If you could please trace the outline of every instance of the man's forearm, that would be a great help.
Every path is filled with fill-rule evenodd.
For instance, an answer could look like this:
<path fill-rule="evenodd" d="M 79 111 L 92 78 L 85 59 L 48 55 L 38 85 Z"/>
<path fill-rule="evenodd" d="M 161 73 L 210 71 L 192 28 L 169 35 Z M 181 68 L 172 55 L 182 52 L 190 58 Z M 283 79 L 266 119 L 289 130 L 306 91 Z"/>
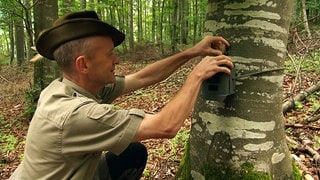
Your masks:
<path fill-rule="evenodd" d="M 133 91 L 137 89 L 151 85 L 161 81 L 167 78 L 175 71 L 184 64 L 190 59 L 197 56 L 197 55 L 196 51 L 195 53 L 192 48 L 191 48 L 184 51 L 166 58 L 155 62 L 147 66 L 141 70 L 135 73 L 126 76 L 125 88 L 124 89 L 123 94 L 125 94 Z"/>
<path fill-rule="evenodd" d="M 156 138 L 173 138 L 177 133 L 188 116 L 192 110 L 194 105 L 202 82 L 200 78 L 192 77 L 189 76 L 181 89 L 159 113 L 154 115 L 146 115 L 139 128 L 139 129 L 134 138 L 133 141 L 140 141 L 145 139 Z"/>
<path fill-rule="evenodd" d="M 185 120 L 190 114 L 191 110 L 192 111 L 196 101 L 201 85 L 202 81 L 199 77 L 193 76 L 189 76 L 186 80 L 185 84 L 183 86 L 173 99 L 163 108 L 159 114 L 165 122 L 164 125 L 165 123 L 168 127 L 169 123 L 171 127 L 174 134 L 177 133 L 180 128 L 183 124 Z"/>
<path fill-rule="evenodd" d="M 125 87 L 122 93 L 125 94 L 133 91 L 137 89 L 151 85 L 161 81 L 168 77 L 176 70 L 190 59 L 199 56 L 213 56 L 222 55 L 222 51 L 213 48 L 221 44 L 225 44 L 225 45 L 229 46 L 229 44 L 226 40 L 221 37 L 211 36 L 206 36 L 205 38 L 191 48 L 188 49 L 182 52 L 166 58 L 149 65 L 141 70 L 133 74 L 126 76 Z"/>
<path fill-rule="evenodd" d="M 133 141 L 146 139 L 151 138 L 170 138 L 174 137 L 179 130 L 182 125 L 184 121 L 188 116 L 192 110 L 194 106 L 203 81 L 208 78 L 213 76 L 217 73 L 223 73 L 230 74 L 230 68 L 234 67 L 232 62 L 230 58 L 226 56 L 222 55 L 221 56 L 213 57 L 207 56 L 195 66 L 187 78 L 184 84 L 180 90 L 158 114 L 145 116 Z"/>
<path fill-rule="evenodd" d="M 175 71 L 189 60 L 194 57 L 196 57 L 196 54 L 192 52 L 191 48 L 179 53 L 163 59 L 155 62 L 147 66 L 138 72 L 136 73 L 140 76 L 138 77 L 144 79 L 144 80 L 146 84 L 144 85 L 151 85 L 155 83 L 159 82 L 167 78 L 168 77 Z"/>

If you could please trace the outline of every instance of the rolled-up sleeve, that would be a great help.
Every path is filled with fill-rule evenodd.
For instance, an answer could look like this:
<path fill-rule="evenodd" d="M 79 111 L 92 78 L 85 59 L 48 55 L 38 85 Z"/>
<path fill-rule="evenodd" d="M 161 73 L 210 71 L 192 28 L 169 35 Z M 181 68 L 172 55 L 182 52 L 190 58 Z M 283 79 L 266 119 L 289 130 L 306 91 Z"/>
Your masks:
<path fill-rule="evenodd" d="M 101 99 L 101 103 L 112 103 L 115 99 L 121 95 L 124 88 L 125 76 L 116 76 L 116 82 L 113 84 L 111 84 L 107 85 L 100 90 L 99 95 L 99 99 Z"/>

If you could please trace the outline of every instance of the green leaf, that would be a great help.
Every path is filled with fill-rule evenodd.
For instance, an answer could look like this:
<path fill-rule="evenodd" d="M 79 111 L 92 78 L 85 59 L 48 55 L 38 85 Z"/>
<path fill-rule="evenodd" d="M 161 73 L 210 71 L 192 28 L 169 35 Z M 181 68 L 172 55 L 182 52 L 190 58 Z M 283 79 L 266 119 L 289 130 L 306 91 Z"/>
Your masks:
<path fill-rule="evenodd" d="M 302 109 L 303 107 L 303 103 L 299 101 L 294 101 L 295 108 L 298 109 Z"/>

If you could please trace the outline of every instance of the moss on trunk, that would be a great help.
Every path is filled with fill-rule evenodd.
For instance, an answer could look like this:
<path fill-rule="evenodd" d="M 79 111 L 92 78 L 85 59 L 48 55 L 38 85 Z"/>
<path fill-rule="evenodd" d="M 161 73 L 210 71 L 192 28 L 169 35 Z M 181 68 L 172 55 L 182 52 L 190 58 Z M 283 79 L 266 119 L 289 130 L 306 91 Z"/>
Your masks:
<path fill-rule="evenodd" d="M 236 180 L 240 179 L 245 180 L 253 180 L 257 179 L 262 180 L 270 180 L 272 179 L 271 175 L 264 172 L 261 172 L 255 171 L 254 166 L 252 163 L 247 162 L 242 164 L 239 169 L 231 166 L 233 165 L 216 167 L 209 164 L 205 165 L 202 169 L 201 176 L 202 174 L 202 179 L 208 179 L 219 180 L 221 179 Z M 175 179 L 188 180 L 192 180 L 196 178 L 191 175 L 190 163 L 189 152 L 189 142 L 187 142 L 185 149 L 184 157 L 183 158 L 180 163 L 179 170 L 177 174 Z M 293 173 L 293 177 L 289 177 L 286 179 L 290 179 L 299 180 L 302 178 L 300 171 L 294 161 L 292 164 Z"/>
<path fill-rule="evenodd" d="M 179 169 L 177 175 L 176 174 L 176 179 L 190 180 L 192 179 L 191 177 L 190 170 L 191 172 L 190 165 L 190 159 L 189 155 L 190 151 L 189 141 L 188 141 L 185 146 L 185 150 L 184 155 L 180 163 Z"/>

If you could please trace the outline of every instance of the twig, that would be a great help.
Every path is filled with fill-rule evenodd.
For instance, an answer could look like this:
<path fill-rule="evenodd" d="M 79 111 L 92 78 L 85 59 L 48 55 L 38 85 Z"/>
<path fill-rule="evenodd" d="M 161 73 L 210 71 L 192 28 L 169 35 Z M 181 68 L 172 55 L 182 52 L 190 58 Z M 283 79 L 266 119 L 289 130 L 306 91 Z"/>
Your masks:
<path fill-rule="evenodd" d="M 320 113 L 319 115 L 320 109 L 320 107 L 319 107 L 309 116 L 311 117 L 307 117 L 305 120 L 305 122 L 315 122 L 319 120 L 320 118 Z"/>
<path fill-rule="evenodd" d="M 312 141 L 306 136 L 304 136 L 303 134 L 299 136 L 299 138 L 301 141 L 304 147 L 305 150 L 306 148 L 306 150 L 313 158 L 316 163 L 316 164 L 320 164 L 320 157 L 319 153 L 310 146 L 311 143 L 312 145 Z"/>
<path fill-rule="evenodd" d="M 285 124 L 285 127 L 289 128 L 288 127 L 294 128 L 309 129 L 316 130 L 320 130 L 320 127 L 308 125 L 300 124 L 287 124 L 289 123 Z"/>
<path fill-rule="evenodd" d="M 305 145 L 305 147 L 307 151 L 311 156 L 312 154 L 312 156 L 314 160 L 317 164 L 320 164 L 320 154 L 315 150 L 308 145 Z"/>
<path fill-rule="evenodd" d="M 306 167 L 298 156 L 294 154 L 292 154 L 293 159 L 294 159 L 297 164 L 298 167 L 305 173 L 309 172 L 307 167 Z"/>
<path fill-rule="evenodd" d="M 302 91 L 293 98 L 289 100 L 282 104 L 284 105 L 282 105 L 283 113 L 284 113 L 293 108 L 294 106 L 295 101 L 302 101 L 307 98 L 306 97 L 315 92 L 320 90 L 320 81 L 313 86 L 303 91 Z"/>
<path fill-rule="evenodd" d="M 318 116 L 309 117 L 304 121 L 308 122 L 315 122 L 319 120 L 320 119 L 320 115 L 316 115 Z"/>
<path fill-rule="evenodd" d="M 296 146 L 300 145 L 299 144 L 299 143 L 288 136 L 286 136 L 286 138 L 287 142 L 288 142 L 295 145 Z"/>
<path fill-rule="evenodd" d="M 299 80 L 299 84 L 301 84 L 301 67 L 303 60 L 301 57 L 298 65 L 297 65 L 294 60 L 293 58 L 289 53 L 288 56 L 291 61 L 296 72 L 295 78 L 293 84 L 292 82 L 293 86 L 290 89 L 290 94 L 293 94 L 296 85 L 298 80 Z M 299 91 L 301 88 L 302 87 L 299 87 Z"/>
<path fill-rule="evenodd" d="M 7 82 L 10 83 L 14 83 L 8 80 L 4 77 L 1 75 L 0 74 L 1 79 L 2 79 Z"/>
<path fill-rule="evenodd" d="M 287 142 L 288 142 L 295 145 L 293 146 L 298 146 L 304 151 L 308 152 L 313 158 L 316 164 L 319 164 L 320 160 L 320 156 L 318 152 L 309 146 L 311 140 L 306 137 L 304 137 L 300 136 L 299 138 L 302 143 L 302 144 L 290 138 L 291 137 L 286 136 Z M 308 168 L 301 160 L 297 155 L 293 154 L 292 153 L 292 157 L 295 161 L 296 162 L 299 169 L 303 171 L 304 177 L 306 179 L 310 179 L 310 177 L 312 177 Z"/>

